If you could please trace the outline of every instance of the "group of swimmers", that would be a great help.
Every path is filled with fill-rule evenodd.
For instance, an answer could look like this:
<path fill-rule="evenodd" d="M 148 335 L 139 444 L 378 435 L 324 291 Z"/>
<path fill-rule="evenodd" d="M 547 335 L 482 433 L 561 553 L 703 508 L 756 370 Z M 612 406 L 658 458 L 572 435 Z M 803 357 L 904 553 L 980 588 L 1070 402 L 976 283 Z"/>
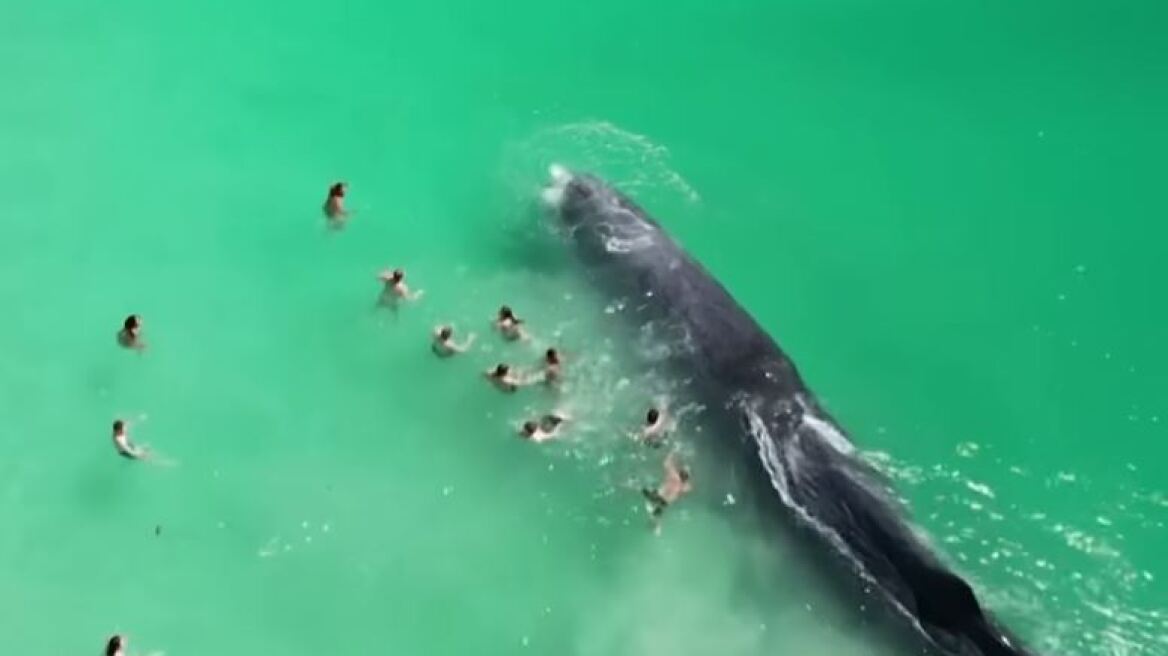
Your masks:
<path fill-rule="evenodd" d="M 541 383 L 554 387 L 564 379 L 564 363 L 558 348 L 547 348 L 541 359 L 539 371 L 526 375 L 504 362 L 484 371 L 485 378 L 498 389 L 513 394 L 523 387 Z M 644 487 L 641 492 L 648 502 L 656 531 L 660 531 L 660 520 L 666 508 L 691 489 L 690 471 L 679 462 L 676 451 L 671 451 L 663 461 L 664 475 L 658 487 Z M 417 301 L 424 295 L 423 290 L 410 290 L 403 268 L 394 268 L 377 274 L 383 286 L 378 304 L 396 309 L 401 302 Z M 518 431 L 521 438 L 537 443 L 555 439 L 573 418 L 563 410 L 555 410 L 535 419 L 524 421 Z M 646 414 L 645 423 L 632 435 L 650 447 L 658 448 L 664 445 L 673 422 L 664 408 L 652 407 Z M 476 339 L 475 333 L 458 342 L 453 325 L 445 324 L 433 328 L 431 348 L 437 356 L 445 358 L 468 352 Z M 330 186 L 322 210 L 331 228 L 342 229 L 350 214 L 345 206 L 347 183 L 337 182 Z M 130 422 L 120 418 L 113 421 L 112 438 L 117 454 L 132 460 L 144 460 L 152 457 L 149 448 L 133 443 L 129 434 Z M 508 305 L 500 308 L 491 326 L 507 341 L 517 342 L 531 339 L 523 322 Z M 118 345 L 125 349 L 144 353 L 147 347 L 142 317 L 134 314 L 125 318 L 116 338 Z M 107 641 L 105 656 L 123 656 L 127 639 L 121 635 L 114 635 Z"/>
<path fill-rule="evenodd" d="M 563 379 L 563 365 L 559 351 L 549 347 L 545 352 L 540 371 L 526 376 L 502 362 L 484 372 L 485 377 L 501 391 L 512 393 L 527 385 L 542 383 L 553 386 Z M 650 513 L 655 521 L 655 531 L 660 529 L 659 519 L 667 507 L 691 489 L 690 472 L 677 461 L 676 451 L 665 457 L 663 480 L 657 488 L 643 488 L 642 493 L 650 504 Z M 562 410 L 555 410 L 537 419 L 524 421 L 518 430 L 522 438 L 538 443 L 556 438 L 561 430 L 572 418 Z M 380 302 L 395 307 L 399 301 L 412 301 L 421 298 L 423 291 L 411 291 L 405 281 L 405 272 L 400 268 L 378 274 L 383 286 Z M 467 352 L 473 344 L 476 336 L 472 333 L 462 342 L 455 341 L 453 325 L 440 325 L 433 330 L 432 350 L 440 357 L 448 357 Z M 662 410 L 654 407 L 648 410 L 645 423 L 636 436 L 649 446 L 658 447 L 663 445 L 672 422 Z M 336 182 L 330 186 L 322 209 L 332 228 L 341 229 L 350 215 L 345 206 L 346 182 Z M 492 324 L 502 337 L 510 342 L 530 339 L 523 322 L 508 305 L 503 305 Z"/>

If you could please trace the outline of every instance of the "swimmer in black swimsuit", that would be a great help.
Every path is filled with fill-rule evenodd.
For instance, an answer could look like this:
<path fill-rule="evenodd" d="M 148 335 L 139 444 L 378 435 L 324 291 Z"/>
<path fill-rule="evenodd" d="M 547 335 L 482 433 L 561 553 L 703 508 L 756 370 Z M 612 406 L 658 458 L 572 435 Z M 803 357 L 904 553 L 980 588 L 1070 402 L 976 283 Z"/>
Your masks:
<path fill-rule="evenodd" d="M 123 323 L 123 327 L 117 334 L 117 343 L 124 348 L 142 351 L 147 347 L 142 337 L 142 324 L 141 317 L 135 314 L 127 317 Z"/>
<path fill-rule="evenodd" d="M 455 342 L 453 338 L 454 331 L 452 326 L 448 325 L 444 325 L 436 328 L 433 334 L 432 350 L 440 357 L 448 357 L 456 354 L 465 353 L 473 343 L 475 339 L 475 334 L 469 335 L 465 341 L 460 344 Z"/>
<path fill-rule="evenodd" d="M 523 320 L 518 318 L 509 306 L 504 305 L 499 310 L 494 325 L 504 338 L 510 341 L 529 339 L 523 327 Z"/>
<path fill-rule="evenodd" d="M 128 426 L 126 422 L 120 419 L 113 422 L 113 434 L 112 436 L 115 448 L 121 456 L 129 459 L 136 460 L 144 459 L 147 455 L 146 450 L 133 444 L 130 440 L 128 433 Z"/>
<path fill-rule="evenodd" d="M 676 453 L 670 453 L 663 462 L 664 472 L 663 481 L 657 489 L 647 488 L 642 489 L 642 493 L 650 503 L 650 514 L 654 521 L 655 532 L 660 533 L 660 520 L 666 508 L 692 489 L 691 476 L 688 469 L 678 464 Z"/>
<path fill-rule="evenodd" d="M 516 392 L 522 386 L 528 383 L 522 376 L 515 373 L 509 365 L 500 363 L 495 367 L 484 372 L 484 376 L 499 389 L 506 392 Z"/>
<path fill-rule="evenodd" d="M 411 291 L 405 281 L 405 274 L 402 268 L 382 271 L 377 277 L 383 284 L 383 289 L 378 302 L 384 306 L 396 307 L 398 301 L 416 301 L 424 295 L 424 290 Z"/>
<path fill-rule="evenodd" d="M 646 415 L 646 421 L 640 432 L 639 438 L 647 445 L 654 448 L 659 448 L 664 444 L 669 428 L 667 415 L 662 411 L 655 408 L 650 408 Z"/>
<path fill-rule="evenodd" d="M 538 421 L 531 420 L 524 422 L 520 430 L 520 436 L 538 443 L 559 437 L 559 431 L 566 421 L 570 419 L 564 412 L 554 412 L 545 415 Z"/>
<path fill-rule="evenodd" d="M 549 385 L 553 385 L 559 382 L 562 378 L 563 373 L 562 368 L 562 361 L 558 350 L 554 348 L 550 348 L 545 352 L 543 375 L 544 382 Z"/>
<path fill-rule="evenodd" d="M 323 206 L 323 211 L 333 228 L 338 228 L 343 227 L 344 221 L 349 216 L 344 206 L 344 199 L 347 189 L 347 184 L 343 182 L 337 182 L 330 186 L 326 200 Z"/>

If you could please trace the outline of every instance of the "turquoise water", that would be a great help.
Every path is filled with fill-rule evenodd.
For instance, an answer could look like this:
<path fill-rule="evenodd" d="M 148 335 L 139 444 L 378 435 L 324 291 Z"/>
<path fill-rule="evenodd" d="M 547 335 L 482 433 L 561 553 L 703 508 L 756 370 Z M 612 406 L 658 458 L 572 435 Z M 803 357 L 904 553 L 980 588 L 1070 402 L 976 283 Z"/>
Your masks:
<path fill-rule="evenodd" d="M 105 3 L 58 2 L 0 6 L 0 193 L 0 298 L 7 309 L 0 400 L 6 458 L 0 461 L 0 626 L 10 643 L 32 653 L 94 653 L 112 631 L 128 633 L 133 654 L 259 653 L 888 654 L 807 569 L 791 546 L 751 530 L 694 461 L 697 490 L 654 538 L 631 484 L 656 478 L 660 465 L 620 436 L 669 381 L 622 365 L 626 334 L 544 225 L 535 200 L 551 161 L 599 171 L 650 208 L 781 342 L 866 456 L 890 474 L 923 529 L 1009 624 L 1044 654 L 1168 654 L 1164 370 L 1162 158 L 1168 144 L 1164 8 L 1155 4 L 696 3 L 507 4 Z M 477 376 L 499 358 L 529 366 L 548 342 L 567 351 L 571 380 L 560 397 L 535 389 L 504 398 Z M 569 405 L 580 420 L 563 442 L 535 447 L 512 438 L 515 422 L 555 405 Z M 379 269 L 402 265 L 425 298 L 396 314 L 374 311 Z M 131 431 L 170 464 L 123 463 L 107 441 L 112 418 L 148 416 Z M 430 327 L 447 320 L 480 337 L 466 358 L 438 362 L 426 347 Z M 488 319 L 503 301 L 527 317 L 538 339 L 526 348 L 503 344 L 489 335 Z M 349 180 L 354 218 L 343 233 L 327 232 L 318 213 L 328 183 Z M 115 348 L 113 334 L 129 312 L 143 314 L 150 351 L 140 357 Z"/>

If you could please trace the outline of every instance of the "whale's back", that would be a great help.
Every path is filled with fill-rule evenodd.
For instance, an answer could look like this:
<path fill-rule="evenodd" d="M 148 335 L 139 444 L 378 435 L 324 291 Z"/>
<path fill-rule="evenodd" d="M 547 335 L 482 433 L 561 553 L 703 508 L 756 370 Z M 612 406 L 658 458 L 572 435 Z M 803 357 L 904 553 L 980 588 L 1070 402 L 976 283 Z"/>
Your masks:
<path fill-rule="evenodd" d="M 675 341 L 672 360 L 697 378 L 696 386 L 717 412 L 733 419 L 747 437 L 738 441 L 722 439 L 721 444 L 744 444 L 747 462 L 785 506 L 865 579 L 935 645 L 950 655 L 1014 656 L 1026 653 L 984 612 L 970 584 L 943 564 L 914 532 L 896 503 L 888 497 L 874 471 L 854 455 L 846 438 L 806 388 L 793 362 L 717 280 L 686 252 L 634 202 L 591 175 L 565 177 L 558 195 L 560 213 L 589 272 L 627 299 L 626 311 L 641 325 L 662 324 Z"/>

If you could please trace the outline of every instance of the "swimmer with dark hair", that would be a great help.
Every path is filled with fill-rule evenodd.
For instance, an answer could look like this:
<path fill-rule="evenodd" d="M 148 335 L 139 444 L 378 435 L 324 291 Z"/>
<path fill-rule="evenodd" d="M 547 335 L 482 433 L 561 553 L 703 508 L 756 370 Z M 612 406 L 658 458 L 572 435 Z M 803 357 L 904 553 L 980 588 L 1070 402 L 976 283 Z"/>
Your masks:
<path fill-rule="evenodd" d="M 400 267 L 395 269 L 382 271 L 377 277 L 384 285 L 380 299 L 381 305 L 395 305 L 399 300 L 415 301 L 421 298 L 424 292 L 420 290 L 412 292 L 404 281 L 405 273 Z"/>
<path fill-rule="evenodd" d="M 117 343 L 124 348 L 142 351 L 146 350 L 146 344 L 142 336 L 143 327 L 141 317 L 135 314 L 129 316 L 124 320 L 122 329 L 117 334 Z"/>
<path fill-rule="evenodd" d="M 509 306 L 502 305 L 493 324 L 503 337 L 509 341 L 525 340 L 529 338 L 523 327 L 523 320 L 517 317 Z"/>
<path fill-rule="evenodd" d="M 655 533 L 660 533 L 661 519 L 667 507 L 673 504 L 682 496 L 692 490 L 691 476 L 689 470 L 677 462 L 676 452 L 671 452 L 666 458 L 663 464 L 664 476 L 660 485 L 655 489 L 647 487 L 642 489 L 642 493 L 649 503 L 650 514 L 653 519 Z"/>
<path fill-rule="evenodd" d="M 433 335 L 432 348 L 436 355 L 443 357 L 449 357 L 456 354 L 466 353 L 474 342 L 476 336 L 472 334 L 467 337 L 465 341 L 460 344 L 455 342 L 453 337 L 454 333 L 453 327 L 449 325 L 443 325 L 435 328 Z"/>
<path fill-rule="evenodd" d="M 543 381 L 550 385 L 558 383 L 562 378 L 562 361 L 559 352 L 554 348 L 549 348 L 545 353 L 543 365 Z"/>
<path fill-rule="evenodd" d="M 108 639 L 103 656 L 124 656 L 124 651 L 127 641 L 122 635 L 114 635 Z"/>
<path fill-rule="evenodd" d="M 520 375 L 515 372 L 509 365 L 501 363 L 483 373 L 485 377 L 494 385 L 499 389 L 506 392 L 514 392 L 529 382 Z"/>
<path fill-rule="evenodd" d="M 348 217 L 349 215 L 344 205 L 344 200 L 347 189 L 347 184 L 343 182 L 336 182 L 330 186 L 327 197 L 322 209 L 325 215 L 334 227 L 340 227 Z"/>
<path fill-rule="evenodd" d="M 134 460 L 141 460 L 146 458 L 148 454 L 145 449 L 134 444 L 130 439 L 128 432 L 128 422 L 118 419 L 113 422 L 112 431 L 112 437 L 115 448 L 120 455 L 126 458 Z"/>
<path fill-rule="evenodd" d="M 556 411 L 545 415 L 538 421 L 530 420 L 524 422 L 520 429 L 520 437 L 538 443 L 550 440 L 559 436 L 559 431 L 570 418 L 565 412 Z"/>
<path fill-rule="evenodd" d="M 657 448 L 663 445 L 669 430 L 668 417 L 664 409 L 654 407 L 649 409 L 646 415 L 645 423 L 641 429 L 638 436 L 642 442 L 651 447 Z"/>

